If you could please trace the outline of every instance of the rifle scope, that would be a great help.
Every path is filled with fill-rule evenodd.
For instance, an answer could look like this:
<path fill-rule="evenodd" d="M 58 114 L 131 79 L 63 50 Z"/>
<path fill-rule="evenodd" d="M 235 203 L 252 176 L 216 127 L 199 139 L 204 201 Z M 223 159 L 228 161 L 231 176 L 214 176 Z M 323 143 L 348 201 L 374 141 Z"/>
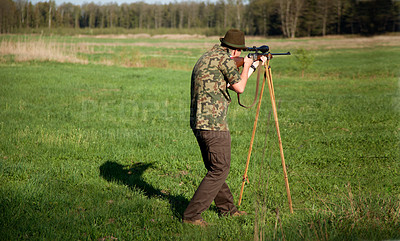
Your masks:
<path fill-rule="evenodd" d="M 252 51 L 259 52 L 263 53 L 263 54 L 268 52 L 269 51 L 269 47 L 267 45 L 263 45 L 259 47 L 257 47 L 255 46 L 246 48 L 245 51 Z"/>

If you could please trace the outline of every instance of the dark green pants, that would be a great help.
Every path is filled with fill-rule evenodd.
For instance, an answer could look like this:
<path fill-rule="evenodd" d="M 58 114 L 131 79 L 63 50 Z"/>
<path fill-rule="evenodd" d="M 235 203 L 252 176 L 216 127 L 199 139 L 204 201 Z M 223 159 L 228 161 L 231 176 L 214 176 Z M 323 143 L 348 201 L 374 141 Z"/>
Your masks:
<path fill-rule="evenodd" d="M 228 186 L 225 181 L 229 173 L 231 157 L 231 139 L 229 131 L 215 131 L 193 130 L 194 133 L 198 142 L 202 154 L 204 165 L 208 171 L 199 186 L 184 213 L 183 218 L 185 220 L 196 220 L 201 219 L 201 213 L 208 209 L 213 201 L 222 215 L 226 215 L 236 213 L 237 209 L 233 202 L 233 196 Z"/>

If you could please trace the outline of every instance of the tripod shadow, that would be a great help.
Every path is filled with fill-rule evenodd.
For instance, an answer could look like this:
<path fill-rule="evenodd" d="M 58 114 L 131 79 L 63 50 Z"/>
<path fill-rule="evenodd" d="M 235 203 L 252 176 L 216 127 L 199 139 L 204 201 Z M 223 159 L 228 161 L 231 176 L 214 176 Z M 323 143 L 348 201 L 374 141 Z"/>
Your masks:
<path fill-rule="evenodd" d="M 145 171 L 154 164 L 148 163 L 136 163 L 132 166 L 125 166 L 115 162 L 107 161 L 100 166 L 100 176 L 106 180 L 110 182 L 115 182 L 123 184 L 128 186 L 131 190 L 137 189 L 141 190 L 148 198 L 155 197 L 164 199 L 169 201 L 172 210 L 174 214 L 177 218 L 182 219 L 183 213 L 189 202 L 186 198 L 181 195 L 176 196 L 163 193 L 161 190 L 155 188 L 144 180 L 142 176 Z"/>

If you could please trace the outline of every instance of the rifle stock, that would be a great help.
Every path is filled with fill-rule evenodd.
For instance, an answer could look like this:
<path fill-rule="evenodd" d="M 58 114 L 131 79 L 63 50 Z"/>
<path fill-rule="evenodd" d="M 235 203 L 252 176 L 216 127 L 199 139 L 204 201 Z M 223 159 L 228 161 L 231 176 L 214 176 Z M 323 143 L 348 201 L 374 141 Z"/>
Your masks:
<path fill-rule="evenodd" d="M 234 61 L 237 67 L 238 68 L 244 65 L 244 58 L 242 57 L 231 57 Z"/>

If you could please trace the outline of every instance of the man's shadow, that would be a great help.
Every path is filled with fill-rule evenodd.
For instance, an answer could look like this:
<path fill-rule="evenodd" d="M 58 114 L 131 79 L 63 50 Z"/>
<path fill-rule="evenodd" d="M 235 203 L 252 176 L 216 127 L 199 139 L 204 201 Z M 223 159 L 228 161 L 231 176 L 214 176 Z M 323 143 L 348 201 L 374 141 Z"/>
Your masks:
<path fill-rule="evenodd" d="M 106 180 L 110 182 L 115 182 L 120 183 L 126 185 L 131 189 L 138 189 L 144 192 L 145 196 L 149 197 L 155 197 L 165 199 L 169 201 L 172 210 L 174 214 L 177 218 L 182 219 L 183 213 L 189 202 L 186 198 L 181 195 L 176 196 L 167 194 L 162 192 L 146 182 L 142 176 L 144 172 L 154 164 L 148 163 L 136 163 L 132 166 L 125 166 L 115 162 L 107 161 L 100 166 L 100 176 Z"/>

